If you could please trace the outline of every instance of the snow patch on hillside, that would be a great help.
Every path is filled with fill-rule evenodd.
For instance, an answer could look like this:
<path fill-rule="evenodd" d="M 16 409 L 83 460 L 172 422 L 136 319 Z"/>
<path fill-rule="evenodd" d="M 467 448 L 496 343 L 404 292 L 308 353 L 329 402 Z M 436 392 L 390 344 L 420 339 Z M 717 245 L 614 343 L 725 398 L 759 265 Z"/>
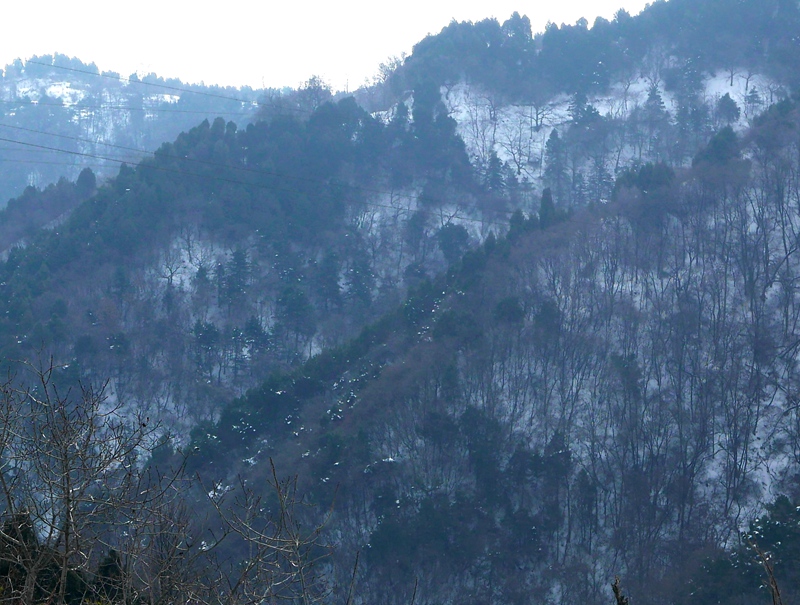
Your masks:
<path fill-rule="evenodd" d="M 35 103 L 40 102 L 44 97 L 59 100 L 67 107 L 77 104 L 85 97 L 85 92 L 73 86 L 72 82 L 64 81 L 53 81 L 46 79 L 31 79 L 27 78 L 16 81 L 11 85 L 3 86 L 3 100 L 11 101 L 25 98 Z"/>
<path fill-rule="evenodd" d="M 180 95 L 172 94 L 153 94 L 147 96 L 146 99 L 150 102 L 156 104 L 160 103 L 177 104 L 180 99 Z"/>
<path fill-rule="evenodd" d="M 61 100 L 65 106 L 70 106 L 75 105 L 85 98 L 85 92 L 72 87 L 71 83 L 67 82 L 57 82 L 46 85 L 45 91 L 48 97 Z"/>
<path fill-rule="evenodd" d="M 559 95 L 546 102 L 525 104 L 504 104 L 498 95 L 484 91 L 477 87 L 462 83 L 454 87 L 442 87 L 442 97 L 450 114 L 458 124 L 458 132 L 464 141 L 473 163 L 479 167 L 487 165 L 492 152 L 513 169 L 520 181 L 532 182 L 540 187 L 544 169 L 546 143 L 554 128 L 563 135 L 571 121 L 570 110 L 571 96 Z M 728 93 L 740 109 L 740 117 L 733 127 L 743 131 L 757 112 L 786 96 L 786 91 L 775 82 L 763 76 L 749 73 L 744 70 L 735 70 L 732 80 L 730 72 L 718 72 L 705 78 L 700 98 L 714 111 L 720 98 Z M 636 111 L 644 107 L 653 84 L 649 78 L 641 77 L 614 84 L 606 94 L 589 97 L 586 101 L 604 118 L 616 121 L 628 119 Z M 608 169 L 612 175 L 618 168 L 635 160 L 648 161 L 655 158 L 644 157 L 629 144 L 624 144 L 608 162 Z M 678 110 L 678 100 L 675 95 L 664 90 L 663 83 L 658 83 L 658 91 L 673 124 Z M 753 106 L 753 98 L 761 101 Z"/>

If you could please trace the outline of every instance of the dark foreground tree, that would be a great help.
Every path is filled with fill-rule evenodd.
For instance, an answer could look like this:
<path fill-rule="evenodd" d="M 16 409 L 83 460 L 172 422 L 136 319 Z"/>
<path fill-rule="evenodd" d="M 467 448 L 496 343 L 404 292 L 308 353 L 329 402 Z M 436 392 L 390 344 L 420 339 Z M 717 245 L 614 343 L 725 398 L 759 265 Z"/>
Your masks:
<path fill-rule="evenodd" d="M 165 448 L 166 435 L 147 418 L 130 413 L 104 390 L 81 385 L 63 392 L 58 387 L 65 369 L 50 365 L 42 370 L 27 366 L 0 386 L 0 598 L 21 605 L 99 603 L 224 603 L 230 605 L 273 602 L 288 598 L 304 603 L 316 602 L 327 592 L 317 568 L 328 553 L 321 540 L 321 527 L 303 528 L 296 517 L 296 489 L 293 480 L 279 480 L 273 466 L 268 499 L 241 484 L 241 489 L 216 485 L 198 494 L 197 483 L 184 477 L 182 464 L 168 464 L 173 458 L 156 450 Z M 198 515 L 198 496 L 209 499 L 208 516 Z"/>

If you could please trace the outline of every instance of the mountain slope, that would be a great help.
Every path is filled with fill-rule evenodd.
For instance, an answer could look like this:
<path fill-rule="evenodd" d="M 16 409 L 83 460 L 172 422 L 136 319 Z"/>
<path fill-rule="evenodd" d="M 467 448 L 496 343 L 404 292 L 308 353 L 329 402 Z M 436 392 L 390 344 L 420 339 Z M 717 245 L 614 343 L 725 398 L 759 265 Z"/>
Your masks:
<path fill-rule="evenodd" d="M 720 132 L 683 172 L 649 164 L 618 179 L 613 203 L 566 217 L 542 208 L 539 219 L 516 221 L 506 239 L 490 239 L 445 276 L 416 288 L 403 307 L 347 348 L 323 354 L 289 376 L 277 376 L 225 409 L 219 421 L 195 432 L 193 465 L 207 470 L 224 486 L 238 474 L 257 484 L 268 457 L 299 474 L 303 489 L 323 507 L 335 497 L 336 507 L 329 529 L 337 545 L 337 579 L 346 586 L 355 552 L 362 551 L 359 586 L 366 600 L 408 601 L 415 586 L 422 598 L 445 602 L 470 601 L 525 602 L 533 591 L 553 600 L 604 602 L 609 578 L 621 573 L 637 601 L 657 603 L 677 601 L 705 556 L 736 540 L 742 521 L 778 493 L 797 494 L 796 357 L 798 302 L 797 210 L 785 203 L 800 191 L 795 177 L 800 113 L 787 101 L 759 118 L 741 142 L 731 130 Z"/>
<path fill-rule="evenodd" d="M 781 493 L 798 498 L 797 360 L 800 116 L 788 92 L 796 79 L 791 29 L 798 15 L 795 3 L 705 2 L 658 2 L 637 18 L 619 14 L 614 23 L 553 27 L 533 37 L 524 19 L 452 25 L 422 43 L 385 86 L 397 86 L 390 110 L 372 116 L 350 99 L 319 103 L 304 119 L 265 111 L 265 120 L 240 129 L 222 119 L 202 123 L 88 195 L 64 222 L 12 249 L 1 273 L 0 344 L 5 359 L 53 353 L 77 381 L 109 382 L 109 396 L 165 422 L 159 461 L 191 452 L 186 465 L 216 494 L 268 483 L 273 466 L 293 474 L 312 507 L 302 519 L 313 527 L 335 501 L 325 534 L 337 553 L 324 570 L 332 587 L 351 587 L 355 553 L 358 593 L 365 602 L 530 602 L 607 602 L 609 578 L 622 573 L 633 597 L 644 603 L 682 602 L 713 565 L 732 576 L 759 563 L 746 548 L 727 552 L 768 501 L 775 519 L 792 519 Z M 694 593 L 700 603 L 759 597 L 759 575 L 741 573 L 741 583 Z M 715 47 L 708 40 L 727 31 L 746 44 Z M 792 553 L 781 551 L 780 580 L 791 578 Z M 64 183 L 46 195 L 73 196 L 80 187 Z M 44 204 L 46 192 L 25 193 Z"/>
<path fill-rule="evenodd" d="M 502 200 L 475 183 L 464 149 L 439 100 L 426 105 L 418 94 L 413 123 L 400 115 L 389 125 L 373 119 L 350 99 L 323 105 L 305 121 L 283 116 L 238 130 L 232 122 L 202 123 L 133 168 L 123 165 L 118 175 L 72 211 L 61 224 L 32 236 L 25 245 L 12 248 L 2 269 L 3 290 L 0 346 L 6 359 L 31 358 L 46 351 L 94 381 L 112 377 L 109 393 L 135 407 L 142 406 L 184 427 L 217 413 L 217 402 L 231 392 L 239 392 L 274 369 L 289 366 L 326 346 L 340 342 L 396 303 L 406 286 L 442 267 L 469 244 L 469 230 L 491 225 L 480 217 Z M 75 201 L 67 183 L 60 190 L 30 191 L 27 198 L 8 207 L 32 207 L 51 197 Z"/>
<path fill-rule="evenodd" d="M 74 180 L 83 168 L 90 167 L 102 178 L 115 174 L 121 162 L 136 163 L 165 141 L 173 140 L 179 133 L 194 126 L 203 120 L 221 116 L 227 121 L 247 122 L 256 113 L 259 101 L 276 92 L 189 85 L 176 80 L 165 80 L 151 74 L 140 79 L 135 73 L 129 79 L 112 72 L 100 72 L 95 64 L 85 64 L 78 59 L 57 55 L 37 57 L 7 65 L 0 75 L 0 136 L 3 140 L 0 156 L 0 203 L 18 195 L 27 186 L 43 187 L 63 177 Z"/>

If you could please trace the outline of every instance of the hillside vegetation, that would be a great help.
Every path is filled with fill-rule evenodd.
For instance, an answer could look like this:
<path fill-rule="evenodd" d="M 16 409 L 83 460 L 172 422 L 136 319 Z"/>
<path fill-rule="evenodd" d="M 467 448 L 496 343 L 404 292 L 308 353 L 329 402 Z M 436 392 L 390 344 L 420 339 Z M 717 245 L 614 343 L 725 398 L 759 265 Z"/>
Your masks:
<path fill-rule="evenodd" d="M 335 96 L 317 79 L 260 107 L 252 124 L 219 118 L 201 122 L 105 181 L 89 170 L 45 188 L 29 187 L 0 214 L 0 237 L 8 255 L 0 267 L 0 356 L 13 373 L 19 360 L 54 360 L 44 388 L 55 382 L 64 410 L 76 404 L 66 391 L 135 424 L 135 450 L 151 459 L 98 471 L 100 477 L 133 477 L 140 468 L 167 478 L 177 467 L 181 490 L 160 492 L 151 476 L 143 493 L 174 493 L 202 524 L 176 513 L 162 521 L 198 574 L 170 585 L 185 600 L 200 586 L 225 602 L 275 601 L 283 583 L 307 602 L 458 603 L 607 603 L 615 575 L 636 603 L 770 603 L 779 584 L 785 604 L 797 599 L 800 414 L 797 368 L 800 312 L 800 46 L 800 7 L 792 1 L 673 0 L 653 3 L 641 15 L 555 26 L 535 36 L 526 17 L 451 24 L 353 97 Z M 57 528 L 45 554 L 61 563 L 24 570 L 28 579 L 51 569 L 80 570 L 80 596 L 104 588 L 100 552 L 83 561 L 59 541 Z M 102 537 L 136 567 L 145 559 L 111 517 Z M 8 382 L 5 401 L 38 418 L 24 403 L 42 399 L 21 374 Z M 142 580 L 118 569 L 131 594 L 145 594 Z M 21 532 L 27 521 L 18 515 L 8 531 Z M 298 548 L 284 549 L 286 530 Z"/>

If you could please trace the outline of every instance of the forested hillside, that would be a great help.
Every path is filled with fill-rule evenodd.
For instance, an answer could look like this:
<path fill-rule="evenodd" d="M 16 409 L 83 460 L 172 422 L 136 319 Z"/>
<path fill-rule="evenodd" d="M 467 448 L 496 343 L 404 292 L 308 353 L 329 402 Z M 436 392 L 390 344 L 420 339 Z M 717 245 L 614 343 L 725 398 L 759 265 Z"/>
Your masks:
<path fill-rule="evenodd" d="M 144 406 L 186 426 L 217 413 L 217 404 L 272 372 L 341 342 L 402 300 L 403 289 L 458 258 L 470 243 L 471 232 L 452 219 L 467 212 L 474 237 L 480 236 L 482 214 L 500 202 L 475 181 L 462 144 L 440 101 L 431 95 L 428 106 L 420 93 L 413 107 L 414 122 L 401 113 L 387 125 L 369 116 L 350 99 L 322 106 L 305 121 L 283 115 L 242 129 L 220 119 L 196 127 L 133 168 L 123 165 L 118 176 L 98 190 L 63 222 L 30 238 L 28 245 L 13 248 L 2 270 L 2 350 L 6 359 L 30 358 L 43 351 L 76 363 L 75 371 L 100 381 L 111 377 L 110 392 L 137 407 Z M 73 187 L 64 183 L 11 203 L 5 213 L 13 225 L 12 210 L 32 207 L 46 199 L 76 200 L 95 186 L 87 175 Z"/>
<path fill-rule="evenodd" d="M 0 70 L 0 206 L 20 194 L 26 186 L 45 187 L 63 177 L 74 180 L 83 168 L 89 167 L 104 178 L 116 174 L 121 160 L 135 164 L 162 144 L 207 118 L 212 120 L 217 116 L 243 123 L 248 122 L 259 108 L 258 101 L 268 102 L 279 91 L 258 91 L 187 84 L 176 80 L 165 80 L 153 74 L 143 76 L 101 72 L 94 63 L 86 64 L 76 58 L 57 54 L 33 57 L 25 62 L 18 60 Z"/>
<path fill-rule="evenodd" d="M 333 96 L 319 79 L 260 104 L 254 118 L 204 120 L 105 181 L 89 169 L 44 188 L 29 187 L 0 214 L 0 243 L 9 250 L 0 268 L 0 356 L 12 375 L 4 390 L 6 417 L 20 405 L 25 423 L 64 426 L 37 414 L 88 405 L 96 424 L 128 448 L 124 463 L 99 462 L 85 489 L 92 498 L 131 482 L 148 502 L 181 502 L 146 530 L 175 539 L 162 585 L 147 581 L 158 556 L 119 530 L 128 509 L 119 504 L 100 533 L 115 552 L 81 559 L 51 512 L 28 491 L 51 538 L 62 600 L 70 571 L 80 575 L 70 595 L 109 594 L 109 568 L 128 592 L 119 601 L 191 599 L 200 592 L 230 603 L 273 602 L 287 591 L 306 602 L 459 603 L 609 603 L 615 575 L 634 603 L 770 603 L 779 585 L 783 604 L 798 600 L 800 431 L 798 360 L 800 285 L 800 6 L 794 1 L 674 0 L 653 3 L 643 13 L 531 32 L 527 17 L 451 24 L 354 96 Z M 37 434 L 9 432 L 8 451 L 50 455 Z M 56 365 L 27 387 L 17 360 Z M 14 572 L 33 579 L 53 567 L 37 566 Z M 21 533 L 27 521 L 16 515 L 5 534 Z M 177 468 L 179 489 L 158 487 Z M 88 451 L 68 445 L 65 460 Z M 28 450 L 13 444 L 22 438 L 38 444 Z M 128 508 L 141 501 L 122 489 Z"/>
<path fill-rule="evenodd" d="M 490 19 L 475 23 L 453 22 L 439 34 L 429 36 L 414 47 L 413 53 L 386 79 L 397 92 L 412 88 L 414 82 L 429 78 L 443 86 L 451 86 L 465 81 L 497 94 L 509 101 L 547 101 L 557 94 L 591 94 L 603 91 L 628 77 L 635 78 L 642 74 L 662 79 L 672 88 L 691 92 L 705 73 L 725 69 L 732 76 L 760 73 L 793 85 L 798 84 L 798 11 L 796 3 L 789 0 L 741 0 L 671 0 L 655 2 L 634 18 L 622 9 L 611 22 L 599 17 L 593 25 L 583 19 L 572 25 L 549 24 L 543 33 L 532 32 L 528 18 L 517 13 L 503 23 Z"/>
<path fill-rule="evenodd" d="M 398 604 L 410 600 L 415 584 L 433 601 L 524 602 L 532 592 L 565 601 L 603 602 L 612 576 L 621 572 L 639 602 L 668 603 L 714 579 L 718 547 L 734 543 L 759 501 L 771 501 L 778 492 L 797 498 L 796 320 L 798 164 L 798 110 L 786 102 L 764 114 L 741 140 L 729 130 L 720 132 L 696 158 L 692 168 L 677 172 L 664 165 L 647 165 L 618 179 L 613 202 L 566 217 L 548 211 L 549 191 L 538 217 L 514 223 L 506 239 L 490 239 L 442 278 L 419 287 L 396 314 L 365 334 L 352 348 L 321 355 L 293 377 L 269 382 L 229 408 L 215 426 L 201 429 L 197 439 L 201 464 L 224 452 L 238 451 L 242 462 L 233 472 L 257 478 L 268 454 L 281 466 L 298 469 L 307 489 L 323 507 L 338 486 L 333 525 L 341 553 L 363 552 L 361 588 L 367 599 L 387 599 L 387 586 Z M 755 568 L 746 579 L 733 567 L 737 583 L 699 591 L 696 602 L 728 602 L 736 597 L 757 598 L 764 579 Z M 797 561 L 793 542 L 775 567 L 787 600 L 792 598 Z"/>

